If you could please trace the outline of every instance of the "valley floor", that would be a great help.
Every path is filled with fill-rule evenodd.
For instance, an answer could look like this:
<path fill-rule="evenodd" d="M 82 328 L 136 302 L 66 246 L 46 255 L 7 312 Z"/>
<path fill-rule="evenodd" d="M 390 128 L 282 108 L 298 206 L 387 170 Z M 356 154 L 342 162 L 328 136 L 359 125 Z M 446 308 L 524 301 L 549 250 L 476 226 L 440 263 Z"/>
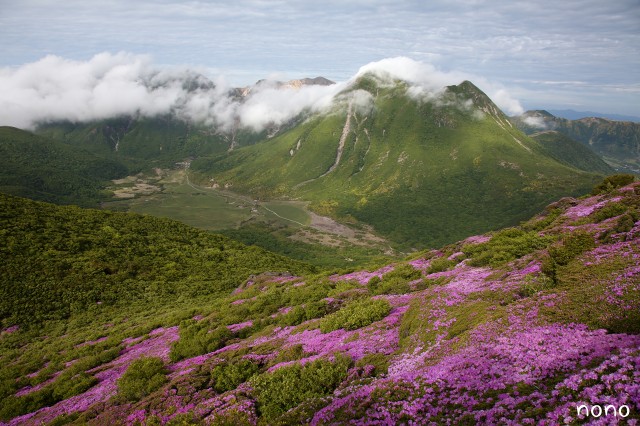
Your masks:
<path fill-rule="evenodd" d="M 388 241 L 376 235 L 367 227 L 355 228 L 337 222 L 331 218 L 319 215 L 307 209 L 307 203 L 287 200 L 257 200 L 234 192 L 227 188 L 199 186 L 190 181 L 186 169 L 155 169 L 155 175 L 139 175 L 113 181 L 114 201 L 103 203 L 104 208 L 128 211 L 175 219 L 197 228 L 214 231 L 243 228 L 256 224 L 269 233 L 277 233 L 278 229 L 287 231 L 278 233 L 287 241 L 320 247 L 324 250 L 342 248 L 340 254 L 334 255 L 333 264 L 337 266 L 350 266 L 363 265 L 378 257 L 393 257 L 397 254 Z M 278 252 L 276 247 L 264 247 Z M 314 263 L 313 258 L 303 259 Z"/>

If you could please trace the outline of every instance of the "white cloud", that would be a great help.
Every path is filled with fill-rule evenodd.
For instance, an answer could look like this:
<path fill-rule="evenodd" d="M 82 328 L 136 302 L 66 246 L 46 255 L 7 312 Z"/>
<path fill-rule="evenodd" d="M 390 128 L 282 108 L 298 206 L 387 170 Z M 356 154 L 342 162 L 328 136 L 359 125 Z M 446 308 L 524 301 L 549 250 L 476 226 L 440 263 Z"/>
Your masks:
<path fill-rule="evenodd" d="M 519 101 L 513 98 L 505 89 L 500 88 L 489 94 L 489 95 L 496 105 L 497 105 L 508 115 L 518 115 L 523 114 L 524 110 Z"/>
<path fill-rule="evenodd" d="M 530 126 L 541 129 L 546 129 L 547 127 L 542 116 L 528 116 L 523 119 L 524 123 Z"/>
<path fill-rule="evenodd" d="M 393 80 L 403 80 L 411 84 L 407 92 L 414 97 L 430 100 L 439 94 L 446 86 L 458 84 L 465 80 L 469 80 L 484 90 L 497 106 L 509 115 L 520 115 L 524 110 L 518 100 L 514 99 L 504 86 L 490 82 L 482 77 L 467 73 L 456 71 L 441 71 L 430 64 L 421 62 L 405 57 L 396 57 L 370 63 L 360 68 L 356 77 L 369 73 L 373 74 L 383 82 L 391 84 Z"/>
<path fill-rule="evenodd" d="M 246 101 L 238 107 L 238 115 L 241 123 L 246 126 L 258 130 L 272 123 L 281 124 L 291 119 L 305 110 L 312 112 L 320 111 L 331 106 L 334 97 L 340 90 L 344 88 L 344 84 L 336 84 L 329 86 L 305 86 L 298 88 L 278 88 L 268 84 L 263 88 L 259 86 L 251 92 Z"/>
<path fill-rule="evenodd" d="M 425 92 L 438 92 L 448 85 L 457 84 L 466 79 L 468 75 L 463 73 L 453 72 L 443 72 L 436 69 L 433 65 L 417 61 L 407 57 L 394 57 L 385 59 L 362 66 L 356 74 L 356 78 L 368 73 L 371 73 L 380 79 L 384 82 L 392 83 L 393 80 L 403 80 L 409 83 L 415 87 L 421 89 Z"/>
<path fill-rule="evenodd" d="M 357 78 L 368 72 L 375 74 L 383 82 L 392 82 L 395 78 L 409 82 L 411 94 L 424 98 L 434 97 L 448 85 L 476 79 L 494 92 L 489 95 L 509 113 L 519 113 L 523 110 L 504 88 L 468 74 L 438 71 L 434 66 L 403 57 L 386 59 L 364 65 L 349 81 L 326 86 L 280 87 L 272 81 L 266 81 L 252 87 L 248 94 L 242 99 L 232 95 L 230 87 L 223 77 L 217 77 L 211 82 L 198 73 L 184 68 L 161 69 L 153 64 L 150 57 L 125 53 L 101 53 L 86 61 L 74 61 L 55 56 L 47 56 L 40 60 L 17 68 L 0 68 L 0 124 L 30 129 L 39 123 L 60 120 L 83 122 L 123 115 L 153 116 L 174 113 L 183 118 L 218 126 L 227 131 L 238 124 L 258 131 L 272 124 L 279 125 L 304 112 L 317 112 L 331 107 L 336 96 Z M 373 99 L 369 94 L 357 90 L 353 94 L 356 108 L 361 112 L 372 108 Z"/>

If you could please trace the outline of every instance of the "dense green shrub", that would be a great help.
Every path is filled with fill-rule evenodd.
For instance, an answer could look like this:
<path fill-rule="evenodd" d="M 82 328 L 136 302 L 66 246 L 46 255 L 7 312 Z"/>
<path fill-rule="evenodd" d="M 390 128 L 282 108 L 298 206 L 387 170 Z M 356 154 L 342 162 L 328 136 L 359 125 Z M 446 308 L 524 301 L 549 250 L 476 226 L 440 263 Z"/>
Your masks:
<path fill-rule="evenodd" d="M 534 278 L 530 275 L 526 276 L 524 281 L 518 290 L 518 295 L 521 297 L 529 297 L 534 295 L 541 291 L 553 288 L 555 284 L 551 278 L 544 274 L 540 274 Z"/>
<path fill-rule="evenodd" d="M 562 242 L 563 244 L 549 247 L 549 256 L 559 265 L 567 265 L 570 261 L 584 252 L 595 247 L 595 242 L 592 235 L 584 231 L 577 231 L 570 234 L 563 235 Z"/>
<path fill-rule="evenodd" d="M 335 283 L 335 288 L 328 292 L 328 297 L 335 297 L 343 294 L 344 293 L 348 293 L 352 290 L 361 288 L 361 285 L 357 281 L 353 280 L 349 280 L 347 281 L 339 281 Z"/>
<path fill-rule="evenodd" d="M 610 176 L 606 177 L 601 183 L 594 187 L 592 191 L 592 195 L 594 195 L 611 192 L 613 190 L 627 185 L 635 181 L 635 176 L 631 174 L 617 174 Z"/>
<path fill-rule="evenodd" d="M 258 372 L 259 366 L 255 363 L 247 359 L 234 359 L 229 362 L 221 364 L 214 367 L 211 372 L 212 386 L 216 392 L 221 393 L 237 388 L 240 384 L 245 382 L 251 377 Z"/>
<path fill-rule="evenodd" d="M 323 333 L 327 333 L 342 328 L 346 330 L 354 330 L 366 326 L 387 316 L 391 310 L 391 306 L 387 300 L 383 299 L 359 299 L 348 304 L 341 309 L 325 317 L 320 324 L 320 329 Z"/>
<path fill-rule="evenodd" d="M 179 330 L 180 339 L 173 343 L 170 353 L 170 359 L 174 362 L 186 358 L 204 354 L 219 349 L 225 345 L 226 341 L 230 339 L 233 335 L 226 326 L 218 326 L 211 330 L 211 324 L 205 321 L 197 322 L 193 320 L 185 320 L 180 325 L 180 332 Z"/>
<path fill-rule="evenodd" d="M 535 231 L 526 232 L 521 229 L 515 228 L 508 228 L 495 234 L 489 241 L 478 244 L 466 245 L 462 247 L 462 251 L 471 259 L 469 264 L 473 266 L 488 266 L 497 267 L 506 263 L 543 248 L 551 241 L 553 237 L 547 236 L 541 236 Z"/>
<path fill-rule="evenodd" d="M 337 354 L 334 361 L 320 359 L 301 365 L 297 363 L 279 368 L 272 372 L 254 376 L 251 380 L 260 414 L 268 422 L 273 422 L 277 417 L 306 400 L 325 396 L 329 394 L 346 378 L 348 370 L 352 362 L 350 358 Z"/>
<path fill-rule="evenodd" d="M 395 278 L 404 280 L 409 281 L 417 279 L 422 276 L 421 272 L 409 264 L 399 264 L 392 270 L 383 275 L 382 278 L 384 280 L 391 279 L 395 279 Z"/>
<path fill-rule="evenodd" d="M 521 227 L 524 231 L 541 231 L 550 225 L 562 214 L 564 210 L 556 207 L 548 211 L 545 211 L 545 215 L 539 219 L 535 218 L 528 221 L 522 224 Z"/>
<path fill-rule="evenodd" d="M 446 271 L 447 270 L 456 264 L 456 262 L 445 257 L 441 257 L 432 260 L 426 272 L 428 274 Z"/>
<path fill-rule="evenodd" d="M 374 277 L 368 281 L 367 287 L 369 291 L 372 295 L 391 294 L 404 294 L 410 292 L 411 288 L 408 281 L 397 277 L 381 280 L 377 277 Z"/>
<path fill-rule="evenodd" d="M 295 307 L 286 314 L 282 315 L 278 320 L 279 324 L 287 326 L 294 326 L 309 320 L 322 317 L 323 316 L 330 312 L 330 306 L 324 301 L 320 300 L 320 301 L 309 302 L 304 305 L 300 305 Z"/>
<path fill-rule="evenodd" d="M 591 214 L 590 217 L 593 223 L 598 223 L 610 218 L 615 217 L 621 215 L 627 211 L 628 207 L 621 203 L 613 202 L 615 203 L 610 203 Z"/>
<path fill-rule="evenodd" d="M 557 271 L 558 267 L 565 266 L 575 258 L 586 251 L 595 247 L 595 241 L 592 235 L 584 231 L 577 231 L 570 234 L 566 234 L 562 237 L 561 244 L 549 247 L 549 255 L 543 259 L 541 270 L 544 274 L 552 279 L 555 284 L 557 281 Z"/>
<path fill-rule="evenodd" d="M 142 357 L 132 362 L 120 379 L 117 380 L 118 392 L 119 397 L 127 401 L 138 401 L 148 395 L 160 388 L 167 380 L 166 375 L 166 369 L 163 360 L 157 357 Z"/>
<path fill-rule="evenodd" d="M 404 294 L 412 291 L 408 282 L 418 279 L 422 277 L 422 273 L 409 264 L 402 264 L 396 266 L 393 270 L 385 274 L 380 279 L 378 276 L 374 276 L 367 282 L 367 288 L 372 295 L 389 294 Z"/>
<path fill-rule="evenodd" d="M 84 392 L 99 382 L 95 377 L 90 375 L 83 371 L 70 377 L 70 374 L 63 373 L 57 381 L 52 393 L 53 397 L 56 401 L 61 401 Z"/>

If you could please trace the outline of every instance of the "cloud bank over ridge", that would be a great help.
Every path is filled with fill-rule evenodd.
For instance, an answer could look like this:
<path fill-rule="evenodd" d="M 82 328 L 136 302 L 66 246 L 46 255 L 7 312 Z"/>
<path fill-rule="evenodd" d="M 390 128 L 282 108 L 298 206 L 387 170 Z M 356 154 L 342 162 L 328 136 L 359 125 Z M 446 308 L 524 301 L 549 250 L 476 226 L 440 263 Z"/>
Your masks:
<path fill-rule="evenodd" d="M 171 113 L 185 119 L 217 126 L 226 129 L 239 125 L 259 131 L 271 124 L 282 124 L 304 111 L 317 112 L 331 107 L 336 96 L 354 80 L 365 73 L 373 73 L 382 80 L 400 79 L 407 81 L 413 94 L 435 95 L 446 86 L 468 79 L 479 85 L 508 114 L 521 113 L 522 109 L 518 101 L 512 98 L 504 88 L 480 77 L 458 72 L 442 72 L 429 64 L 402 57 L 385 59 L 365 65 L 349 80 L 328 86 L 313 85 L 299 87 L 279 86 L 268 81 L 252 87 L 244 97 L 237 96 L 222 76 L 211 79 L 203 78 L 204 71 L 184 68 L 163 68 L 155 65 L 150 57 L 121 52 L 116 54 L 100 53 L 85 61 L 76 61 L 50 55 L 38 61 L 15 68 L 0 68 L 0 125 L 9 125 L 21 128 L 33 128 L 39 123 L 62 120 L 84 122 L 124 115 L 139 115 L 149 117 Z"/>

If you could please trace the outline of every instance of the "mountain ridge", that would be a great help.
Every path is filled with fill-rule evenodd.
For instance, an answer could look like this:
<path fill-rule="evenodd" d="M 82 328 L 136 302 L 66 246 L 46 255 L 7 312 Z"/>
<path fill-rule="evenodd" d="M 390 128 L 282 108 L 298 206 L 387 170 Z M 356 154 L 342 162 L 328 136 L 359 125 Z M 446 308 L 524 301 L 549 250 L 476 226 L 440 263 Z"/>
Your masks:
<path fill-rule="evenodd" d="M 621 171 L 631 172 L 636 174 L 640 173 L 640 123 L 610 120 L 605 118 L 593 117 L 582 118 L 577 120 L 569 120 L 557 117 L 544 110 L 532 110 L 512 119 L 513 123 L 526 133 L 530 134 L 542 130 L 556 130 L 573 139 L 589 147 L 597 153 L 611 165 Z"/>

